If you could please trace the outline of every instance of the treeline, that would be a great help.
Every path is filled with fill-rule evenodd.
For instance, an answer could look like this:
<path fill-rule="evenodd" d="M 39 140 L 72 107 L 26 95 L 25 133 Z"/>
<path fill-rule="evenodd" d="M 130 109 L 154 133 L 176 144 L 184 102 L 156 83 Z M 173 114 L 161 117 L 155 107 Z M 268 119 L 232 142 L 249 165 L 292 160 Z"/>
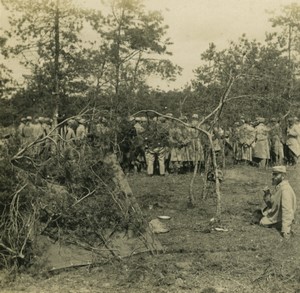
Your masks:
<path fill-rule="evenodd" d="M 164 79 L 174 80 L 182 69 L 167 59 L 170 54 L 171 41 L 167 36 L 167 27 L 160 12 L 146 10 L 141 0 L 122 0 L 106 1 L 106 5 L 96 10 L 82 8 L 71 1 L 51 0 L 25 1 L 15 0 L 2 0 L 2 4 L 8 10 L 11 27 L 1 39 L 1 53 L 6 57 L 21 56 L 21 62 L 29 71 L 26 81 L 26 87 L 16 88 L 15 93 L 10 99 L 3 99 L 12 91 L 7 77 L 1 81 L 1 98 L 0 124 L 5 125 L 19 122 L 20 117 L 40 115 L 51 117 L 63 114 L 67 117 L 77 114 L 85 107 L 95 107 L 107 112 L 111 116 L 126 116 L 140 110 L 151 109 L 164 113 L 171 112 L 178 116 L 197 112 L 200 116 L 206 116 L 216 107 L 223 95 L 229 95 L 220 118 L 227 125 L 238 119 L 241 112 L 251 118 L 262 116 L 269 118 L 274 115 L 283 116 L 289 111 L 294 115 L 299 115 L 296 105 L 300 99 L 299 94 L 299 43 L 300 7 L 297 3 L 284 7 L 279 15 L 270 17 L 270 22 L 277 32 L 266 33 L 265 42 L 261 43 L 255 40 L 249 40 L 246 35 L 242 35 L 239 40 L 231 41 L 225 49 L 219 50 L 212 42 L 199 60 L 199 65 L 195 64 L 195 78 L 183 90 L 167 91 L 154 90 L 147 85 L 147 78 L 153 74 L 158 74 Z"/>

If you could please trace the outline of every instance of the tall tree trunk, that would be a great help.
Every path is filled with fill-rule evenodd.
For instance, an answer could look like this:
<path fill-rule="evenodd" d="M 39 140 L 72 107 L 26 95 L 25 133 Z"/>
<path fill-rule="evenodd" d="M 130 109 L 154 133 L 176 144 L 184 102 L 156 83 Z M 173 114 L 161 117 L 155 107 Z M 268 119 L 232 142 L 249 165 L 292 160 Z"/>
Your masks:
<path fill-rule="evenodd" d="M 59 81 L 59 75 L 60 67 L 59 63 L 60 51 L 60 28 L 59 24 L 60 12 L 59 10 L 60 0 L 56 0 L 55 25 L 54 23 L 55 37 L 54 67 L 54 76 L 55 90 L 54 111 L 54 126 L 58 125 L 57 124 L 57 118 L 59 111 L 60 90 Z"/>
<path fill-rule="evenodd" d="M 290 23 L 288 26 L 288 66 L 289 70 L 288 73 L 289 75 L 288 80 L 289 78 L 288 85 L 288 97 L 291 98 L 292 91 L 293 87 L 293 66 L 291 58 L 292 46 L 292 40 L 293 42 L 292 35 L 292 27 Z"/>

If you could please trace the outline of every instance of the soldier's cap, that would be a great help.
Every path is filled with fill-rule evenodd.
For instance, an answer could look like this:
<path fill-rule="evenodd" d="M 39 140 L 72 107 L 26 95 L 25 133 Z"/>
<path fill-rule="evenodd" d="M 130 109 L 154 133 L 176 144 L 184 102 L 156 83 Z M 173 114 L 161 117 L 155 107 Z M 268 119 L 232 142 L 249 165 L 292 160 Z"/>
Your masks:
<path fill-rule="evenodd" d="M 76 121 L 77 120 L 71 119 L 67 121 L 68 126 L 69 125 L 73 125 Z"/>
<path fill-rule="evenodd" d="M 273 117 L 273 118 L 270 119 L 271 122 L 277 122 L 277 119 Z"/>
<path fill-rule="evenodd" d="M 265 122 L 265 118 L 261 117 L 256 117 L 256 122 L 260 123 L 264 123 Z"/>
<path fill-rule="evenodd" d="M 78 123 L 83 124 L 85 124 L 86 120 L 82 118 L 78 120 Z"/>
<path fill-rule="evenodd" d="M 192 118 L 197 119 L 199 118 L 198 114 L 194 114 L 193 113 Z"/>
<path fill-rule="evenodd" d="M 284 166 L 274 166 L 272 169 L 272 173 L 284 173 L 284 175 L 287 171 L 286 172 L 286 167 Z"/>
<path fill-rule="evenodd" d="M 21 119 L 22 122 L 28 120 L 24 117 L 22 118 Z"/>
<path fill-rule="evenodd" d="M 39 116 L 38 121 L 43 123 L 45 120 L 45 118 L 44 117 L 40 117 Z"/>
<path fill-rule="evenodd" d="M 286 120 L 290 121 L 294 121 L 296 119 L 294 117 L 290 117 Z"/>
<path fill-rule="evenodd" d="M 294 118 L 295 121 L 299 121 L 298 117 L 296 115 Z"/>
<path fill-rule="evenodd" d="M 137 121 L 137 122 L 141 121 L 141 117 L 135 117 L 135 121 Z"/>
<path fill-rule="evenodd" d="M 168 113 L 166 114 L 165 115 L 165 116 L 172 117 L 173 117 L 173 114 L 172 113 Z"/>
<path fill-rule="evenodd" d="M 140 117 L 140 121 L 142 122 L 146 122 L 147 120 L 147 118 L 143 116 L 144 117 Z"/>
<path fill-rule="evenodd" d="M 227 139 L 230 135 L 230 131 L 226 130 L 224 133 L 224 135 Z"/>
<path fill-rule="evenodd" d="M 31 116 L 27 116 L 26 119 L 27 120 L 31 121 L 32 119 L 32 117 Z"/>
<path fill-rule="evenodd" d="M 130 122 L 135 120 L 135 117 L 133 116 L 129 116 L 128 119 L 129 123 Z"/>
<path fill-rule="evenodd" d="M 45 117 L 44 120 L 44 122 L 50 122 L 52 120 L 48 117 Z"/>

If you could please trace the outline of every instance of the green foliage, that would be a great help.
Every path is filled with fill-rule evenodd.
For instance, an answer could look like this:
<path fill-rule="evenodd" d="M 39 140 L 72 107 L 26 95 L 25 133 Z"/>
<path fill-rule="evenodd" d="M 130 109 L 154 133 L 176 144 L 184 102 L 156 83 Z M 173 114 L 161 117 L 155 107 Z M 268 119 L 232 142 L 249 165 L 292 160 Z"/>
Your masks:
<path fill-rule="evenodd" d="M 43 0 L 39 1 L 20 1 L 16 0 L 10 1 L 2 0 L 3 3 L 10 12 L 9 21 L 12 28 L 5 34 L 10 38 L 14 38 L 16 45 L 6 48 L 7 55 L 21 55 L 25 57 L 21 62 L 30 72 L 26 92 L 20 93 L 16 98 L 30 95 L 30 99 L 34 100 L 37 107 L 40 112 L 51 112 L 51 117 L 59 105 L 64 104 L 66 98 L 76 95 L 80 95 L 84 96 L 87 90 L 87 84 L 83 80 L 82 74 L 87 71 L 83 68 L 81 60 L 83 57 L 81 53 L 82 47 L 82 42 L 79 36 L 80 32 L 83 28 L 83 19 L 86 11 L 76 8 L 70 0 L 66 1 Z M 58 93 L 62 98 L 58 106 L 56 98 Z"/>
<path fill-rule="evenodd" d="M 129 109 L 134 109 L 136 105 L 137 92 L 145 87 L 146 78 L 151 74 L 158 74 L 165 79 L 172 79 L 182 70 L 167 59 L 162 58 L 163 55 L 168 55 L 167 47 L 171 44 L 169 39 L 165 38 L 166 31 L 167 27 L 163 25 L 163 19 L 161 13 L 154 11 L 146 12 L 140 1 L 128 1 L 120 0 L 112 2 L 111 12 L 101 18 L 97 12 L 89 18 L 91 25 L 98 33 L 101 41 L 99 45 L 100 54 L 95 55 L 94 63 L 91 68 L 94 73 L 97 80 L 97 88 L 94 89 L 97 96 L 104 91 L 110 94 L 108 105 L 117 112 L 123 112 Z"/>
<path fill-rule="evenodd" d="M 28 113 L 32 116 L 37 115 L 52 116 L 56 107 L 60 108 L 59 112 L 71 115 L 78 112 L 88 103 L 107 109 L 114 113 L 127 113 L 137 107 L 137 93 L 146 89 L 146 78 L 152 74 L 159 74 L 165 79 L 174 79 L 181 69 L 164 57 L 170 55 L 167 49 L 171 42 L 165 37 L 168 27 L 164 25 L 161 13 L 154 11 L 147 12 L 140 1 L 132 0 L 128 1 L 120 0 L 111 2 L 110 11 L 106 14 L 93 10 L 87 10 L 76 8 L 70 0 L 66 1 L 43 0 L 35 1 L 1 1 L 9 11 L 11 28 L 6 34 L 10 38 L 14 38 L 17 45 L 5 48 L 8 55 L 23 55 L 22 63 L 30 70 L 27 81 L 27 88 L 15 96 L 12 108 L 18 117 Z M 83 42 L 84 34 L 92 28 L 99 35 L 92 41 Z"/>
<path fill-rule="evenodd" d="M 296 3 L 292 3 L 292 4 L 284 6 L 280 12 L 280 15 L 275 15 L 269 19 L 273 27 L 277 27 L 281 29 L 281 33 L 275 33 L 269 36 L 270 38 L 279 43 L 281 48 L 284 48 L 287 53 L 294 51 L 298 54 L 300 53 L 299 48 L 300 36 L 299 32 L 300 22 L 300 5 Z"/>
<path fill-rule="evenodd" d="M 300 5 L 296 3 L 292 3 L 292 4 L 284 6 L 281 11 L 280 15 L 274 16 L 269 19 L 272 24 L 272 26 L 280 29 L 278 33 L 269 34 L 267 40 L 270 43 L 275 44 L 279 47 L 281 51 L 283 56 L 286 56 L 288 71 L 283 74 L 287 75 L 286 94 L 289 98 L 295 100 L 295 99 L 299 100 L 297 81 L 299 75 L 298 70 L 299 65 L 300 43 L 300 35 L 299 31 L 300 25 Z"/>
<path fill-rule="evenodd" d="M 14 124 L 16 118 L 16 114 L 15 111 L 12 106 L 11 101 L 12 100 L 2 99 L 0 97 L 0 125 L 4 127 L 6 127 L 10 126 Z"/>
<path fill-rule="evenodd" d="M 237 117 L 238 113 L 242 113 L 253 118 L 257 115 L 261 115 L 267 117 L 276 113 L 283 115 L 289 106 L 285 100 L 288 96 L 287 91 L 287 85 L 289 82 L 289 69 L 287 59 L 282 53 L 277 46 L 271 43 L 262 44 L 254 40 L 250 42 L 244 34 L 237 42 L 231 42 L 228 48 L 218 52 L 214 44 L 211 44 L 208 50 L 202 54 L 202 59 L 206 63 L 195 70 L 196 78 L 193 82 L 195 90 L 200 93 L 208 99 L 208 110 L 211 111 L 215 107 L 226 88 L 229 80 L 233 81 L 229 97 L 230 102 L 227 102 L 225 112 L 226 120 L 229 119 L 231 124 Z M 277 112 L 278 106 L 278 102 L 281 106 L 280 113 Z"/>

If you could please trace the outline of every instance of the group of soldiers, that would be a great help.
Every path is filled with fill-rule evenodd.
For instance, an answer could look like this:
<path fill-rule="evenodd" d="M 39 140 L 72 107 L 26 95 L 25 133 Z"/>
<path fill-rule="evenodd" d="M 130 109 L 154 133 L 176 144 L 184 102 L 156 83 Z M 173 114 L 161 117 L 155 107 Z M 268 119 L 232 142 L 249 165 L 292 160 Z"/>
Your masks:
<path fill-rule="evenodd" d="M 30 116 L 25 117 L 21 118 L 21 120 L 17 130 L 17 133 L 21 141 L 21 145 L 29 144 L 30 143 L 37 139 L 49 134 L 50 131 L 52 127 L 53 120 L 47 117 L 41 117 L 34 119 Z"/>
<path fill-rule="evenodd" d="M 194 170 L 195 165 L 201 172 L 205 167 L 205 162 L 210 146 L 206 136 L 196 128 L 201 128 L 207 131 L 211 131 L 208 125 L 200 125 L 200 117 L 196 114 L 175 118 L 171 112 L 163 116 L 147 117 L 138 117 L 130 116 L 124 125 L 119 130 L 119 136 L 120 146 L 117 152 L 121 164 L 125 171 L 145 169 L 150 176 L 156 173 L 163 176 L 167 173 L 182 173 Z M 244 162 L 266 168 L 267 164 L 278 165 L 286 163 L 295 165 L 300 154 L 300 121 L 295 117 L 291 117 L 283 121 L 273 118 L 268 121 L 262 117 L 258 117 L 252 122 L 246 118 L 242 117 L 234 125 L 225 130 L 220 126 L 213 128 L 212 133 L 213 149 L 217 158 L 227 155 L 232 157 L 235 163 Z M 58 118 L 58 133 L 60 144 L 63 148 L 82 147 L 93 137 L 95 131 L 103 137 L 111 130 L 108 125 L 101 121 L 94 127 L 81 117 L 75 119 L 66 119 L 62 124 Z M 39 117 L 35 119 L 30 116 L 22 118 L 17 131 L 23 146 L 35 140 L 47 136 L 53 128 L 53 120 L 47 117 Z M 37 155 L 41 150 L 33 148 Z M 102 140 L 108 144 L 109 140 Z"/>
<path fill-rule="evenodd" d="M 290 117 L 285 120 L 279 120 L 275 118 L 271 118 L 268 122 L 265 118 L 258 117 L 252 122 L 248 119 L 242 118 L 235 123 L 232 132 L 232 138 L 231 138 L 233 150 L 234 158 L 236 162 L 243 162 L 254 163 L 261 167 L 266 167 L 267 165 L 296 164 L 300 153 L 300 123 L 297 117 Z"/>
<path fill-rule="evenodd" d="M 217 158 L 217 162 L 220 166 L 227 156 L 231 157 L 236 164 L 243 163 L 264 168 L 268 166 L 272 166 L 284 164 L 297 164 L 300 153 L 300 123 L 297 117 L 291 117 L 281 120 L 274 118 L 268 120 L 262 117 L 257 117 L 252 121 L 242 116 L 241 118 L 230 127 L 215 126 L 212 130 L 213 149 Z M 156 164 L 160 175 L 164 175 L 166 172 L 173 173 L 183 172 L 189 170 L 193 170 L 195 166 L 199 166 L 200 171 L 205 168 L 205 161 L 210 147 L 207 138 L 197 127 L 210 132 L 209 126 L 204 124 L 200 125 L 200 120 L 198 114 L 193 114 L 189 119 L 185 116 L 176 118 L 187 124 L 179 123 L 170 112 L 166 117 L 155 117 L 151 120 L 145 117 L 130 117 L 129 120 L 132 121 L 137 136 L 141 136 L 144 149 L 144 155 L 148 175 L 153 175 Z M 186 124 L 193 126 L 188 128 Z"/>
<path fill-rule="evenodd" d="M 70 119 L 57 127 L 58 131 L 52 135 L 53 126 L 53 119 L 46 117 L 40 117 L 33 119 L 30 115 L 21 119 L 20 123 L 17 129 L 17 134 L 19 138 L 21 143 L 21 147 L 24 147 L 35 141 L 40 140 L 50 135 L 53 137 L 56 135 L 59 137 L 59 146 L 71 146 L 82 140 L 86 138 L 88 132 L 85 119 L 81 118 L 75 119 Z M 44 144 L 35 146 L 31 148 L 32 155 L 38 155 L 45 150 L 45 146 L 50 140 L 44 142 Z M 58 123 L 60 122 L 58 119 Z"/>
<path fill-rule="evenodd" d="M 151 119 L 146 117 L 128 117 L 133 129 L 133 137 L 136 136 L 138 143 L 134 143 L 133 153 L 131 149 L 129 151 L 132 165 L 136 166 L 145 164 L 148 175 L 152 176 L 156 170 L 159 175 L 163 176 L 167 173 L 183 173 L 193 169 L 196 164 L 200 167 L 203 166 L 204 158 L 204 154 L 203 139 L 200 132 L 195 128 L 191 127 L 187 127 L 182 123 L 176 121 L 171 113 L 167 113 L 165 117 L 159 116 Z M 189 120 L 187 116 L 181 116 L 178 119 L 185 123 L 198 127 L 200 122 L 197 114 L 193 114 Z"/>

